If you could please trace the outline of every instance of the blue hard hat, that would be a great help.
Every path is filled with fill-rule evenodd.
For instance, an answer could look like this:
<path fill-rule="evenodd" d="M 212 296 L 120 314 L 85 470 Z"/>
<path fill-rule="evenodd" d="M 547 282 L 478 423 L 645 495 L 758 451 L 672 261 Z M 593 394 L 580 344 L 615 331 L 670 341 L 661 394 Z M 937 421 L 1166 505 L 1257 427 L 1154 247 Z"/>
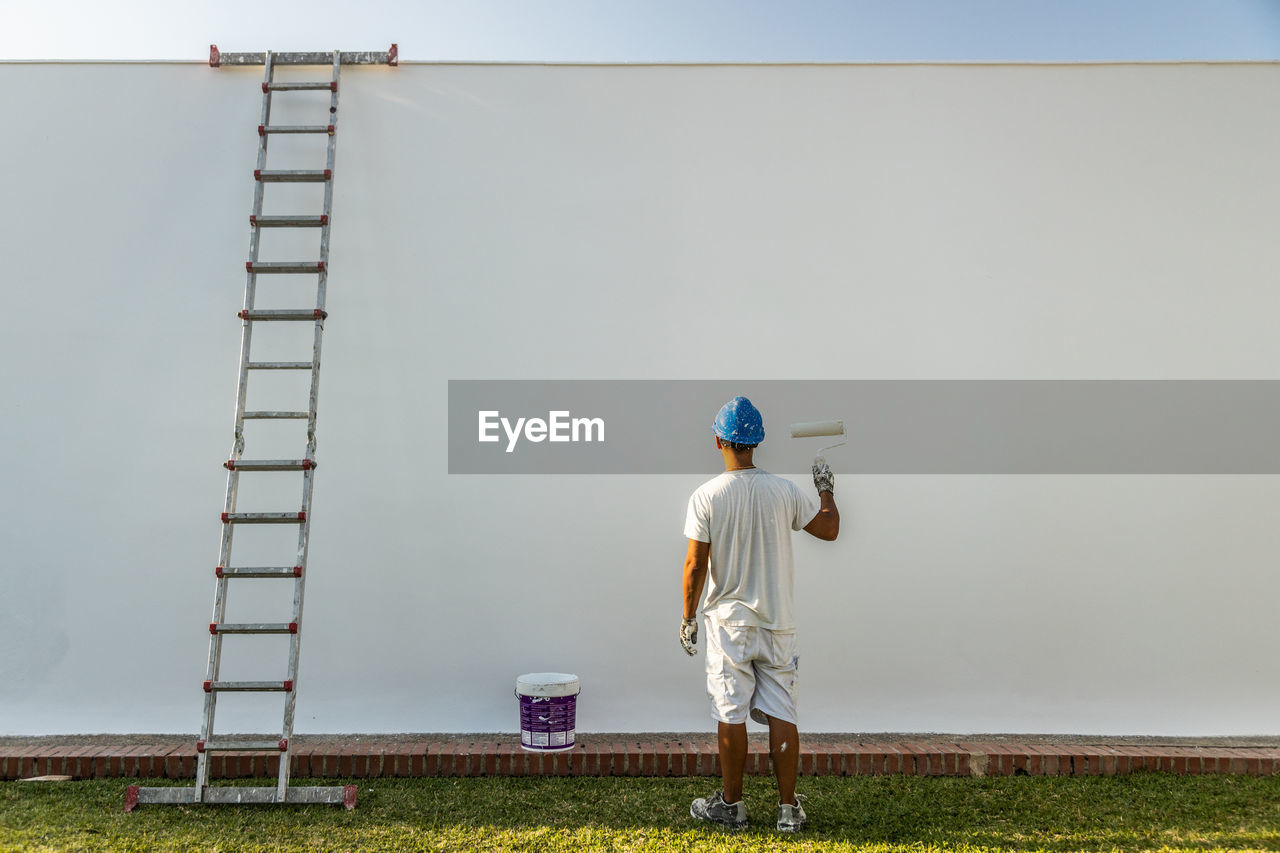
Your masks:
<path fill-rule="evenodd" d="M 721 408 L 712 427 L 716 435 L 723 440 L 741 444 L 755 445 L 761 443 L 765 436 L 762 416 L 749 399 L 743 396 L 737 396 Z"/>

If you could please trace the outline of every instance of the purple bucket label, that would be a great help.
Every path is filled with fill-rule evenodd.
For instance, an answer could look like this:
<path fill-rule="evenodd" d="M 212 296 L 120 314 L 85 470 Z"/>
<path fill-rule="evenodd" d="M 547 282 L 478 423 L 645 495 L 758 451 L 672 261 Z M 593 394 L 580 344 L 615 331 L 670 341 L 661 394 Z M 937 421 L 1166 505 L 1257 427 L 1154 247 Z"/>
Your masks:
<path fill-rule="evenodd" d="M 577 685 L 562 684 L 549 689 L 544 685 L 520 685 L 517 690 L 520 708 L 521 747 L 533 751 L 554 751 L 571 749 L 575 743 Z M 565 688 L 574 689 L 574 694 L 561 696 L 529 695 L 525 690 L 536 690 L 540 692 L 561 692 Z"/>

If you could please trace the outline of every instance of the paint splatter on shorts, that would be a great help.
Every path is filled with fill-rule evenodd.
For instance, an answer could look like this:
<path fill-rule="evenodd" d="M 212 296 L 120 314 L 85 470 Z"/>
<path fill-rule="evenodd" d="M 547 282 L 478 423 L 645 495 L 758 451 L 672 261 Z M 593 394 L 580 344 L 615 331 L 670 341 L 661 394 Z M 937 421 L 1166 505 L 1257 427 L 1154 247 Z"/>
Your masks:
<path fill-rule="evenodd" d="M 780 632 L 758 627 L 721 625 L 713 618 L 708 618 L 706 648 L 707 691 L 712 704 L 712 716 L 720 721 L 733 724 L 745 722 L 749 714 L 760 722 L 759 712 L 793 723 L 797 723 L 796 702 L 799 656 L 795 631 Z"/>

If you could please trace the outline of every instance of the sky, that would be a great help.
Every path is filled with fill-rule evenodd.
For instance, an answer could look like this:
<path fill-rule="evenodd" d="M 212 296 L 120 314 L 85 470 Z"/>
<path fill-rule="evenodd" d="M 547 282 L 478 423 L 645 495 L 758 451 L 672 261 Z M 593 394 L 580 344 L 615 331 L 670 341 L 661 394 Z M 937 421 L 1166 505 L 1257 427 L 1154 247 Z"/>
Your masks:
<path fill-rule="evenodd" d="M 383 50 L 398 42 L 402 60 L 625 62 L 795 62 L 1280 60 L 1280 0 L 344 0 L 116 0 L 0 0 L 0 60 L 205 60 L 211 42 L 224 51 Z"/>

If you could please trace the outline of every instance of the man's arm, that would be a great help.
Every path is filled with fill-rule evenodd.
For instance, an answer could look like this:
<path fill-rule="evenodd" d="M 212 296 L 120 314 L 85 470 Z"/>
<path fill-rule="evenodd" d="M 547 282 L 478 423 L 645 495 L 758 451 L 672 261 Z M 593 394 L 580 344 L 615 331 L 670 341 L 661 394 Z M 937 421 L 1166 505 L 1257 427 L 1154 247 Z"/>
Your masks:
<path fill-rule="evenodd" d="M 702 595 L 709 563 L 709 544 L 690 538 L 688 551 L 685 559 L 683 577 L 684 617 L 680 628 L 679 639 L 682 647 L 689 656 L 695 655 L 698 632 L 697 607 Z"/>
<path fill-rule="evenodd" d="M 709 564 L 710 543 L 690 539 L 683 569 L 683 618 L 688 619 L 696 618 L 698 604 L 702 596 Z"/>
<path fill-rule="evenodd" d="M 838 509 L 835 502 L 833 492 L 828 490 L 824 490 L 819 493 L 820 505 L 819 512 L 803 529 L 817 538 L 827 541 L 834 541 L 838 537 L 840 525 L 840 518 Z"/>

